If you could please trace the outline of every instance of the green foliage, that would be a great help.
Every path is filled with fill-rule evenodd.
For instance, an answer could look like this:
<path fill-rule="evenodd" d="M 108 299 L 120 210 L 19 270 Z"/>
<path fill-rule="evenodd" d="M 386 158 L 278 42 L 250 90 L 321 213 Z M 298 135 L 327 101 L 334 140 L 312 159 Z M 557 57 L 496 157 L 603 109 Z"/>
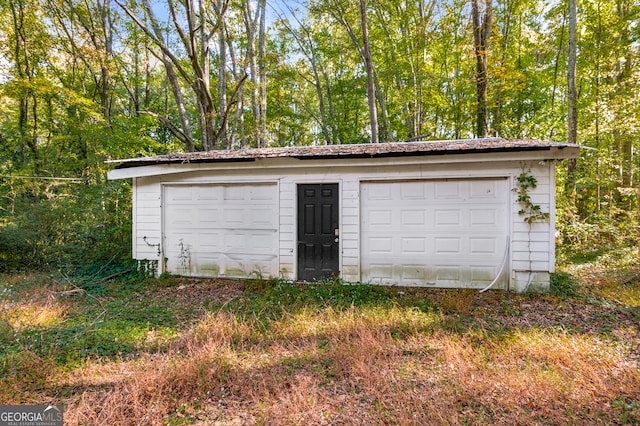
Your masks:
<path fill-rule="evenodd" d="M 235 301 L 223 307 L 237 314 L 248 316 L 257 315 L 266 320 L 271 320 L 304 308 L 320 311 L 328 308 L 338 310 L 347 309 L 354 306 L 366 306 L 371 305 L 386 306 L 399 305 L 423 312 L 430 312 L 438 309 L 429 300 L 416 296 L 397 298 L 392 295 L 392 291 L 384 287 L 369 284 L 357 283 L 345 283 L 341 279 L 323 280 L 311 283 L 297 284 L 282 279 L 268 280 L 258 280 L 245 281 L 254 290 L 249 298 Z"/>
<path fill-rule="evenodd" d="M 83 264 L 122 259 L 129 246 L 126 184 L 104 184 L 105 160 L 159 154 L 184 150 L 167 123 L 180 127 L 179 110 L 162 64 L 149 57 L 150 38 L 120 9 L 91 2 L 79 3 L 22 1 L 0 3 L 0 24 L 4 30 L 0 53 L 5 62 L 0 87 L 0 270 Z M 211 43 L 210 95 L 216 106 L 225 89 L 229 107 L 227 140 L 233 148 L 255 145 L 256 130 L 266 132 L 268 145 L 279 146 L 368 142 L 370 136 L 357 2 L 342 0 L 310 0 L 304 12 L 280 10 L 266 32 L 264 58 L 252 58 L 245 22 L 247 2 L 232 3 L 224 16 L 227 46 L 226 66 L 220 67 L 219 45 Z M 586 254 L 594 248 L 631 247 L 638 244 L 638 187 L 640 139 L 640 82 L 638 5 L 631 0 L 582 2 L 578 6 L 579 139 L 580 143 L 595 150 L 584 150 L 571 177 L 562 163 L 558 169 L 560 191 L 557 204 L 560 251 Z M 376 76 L 376 98 L 383 139 L 399 141 L 409 138 L 439 139 L 473 137 L 475 104 L 473 34 L 470 24 L 468 0 L 429 3 L 382 0 L 368 4 L 370 41 Z M 494 3 L 492 31 L 488 46 L 488 111 L 492 134 L 513 138 L 566 140 L 566 8 L 558 2 L 518 0 Z M 182 129 L 196 138 L 200 135 L 198 102 L 187 72 L 178 76 L 178 86 L 184 89 L 184 108 L 192 128 Z M 518 182 L 523 219 L 529 223 L 549 218 L 527 195 L 537 184 L 523 175 Z M 23 176 L 77 178 L 83 182 L 20 180 L 4 176 Z M 255 106 L 262 102 L 266 105 L 266 129 L 258 129 L 261 120 L 254 119 Z M 259 84 L 254 73 L 266 76 L 266 100 L 254 90 Z M 181 39 L 171 25 L 165 36 L 171 50 Z M 188 68 L 186 53 L 175 48 L 177 62 Z M 234 86 L 246 72 L 251 75 L 236 93 Z M 257 59 L 257 71 L 249 70 L 251 60 Z M 132 4 L 134 13 L 143 13 L 139 5 Z M 214 112 L 217 126 L 222 111 Z"/>
<path fill-rule="evenodd" d="M 316 307 L 320 309 L 330 307 L 340 309 L 372 303 L 382 303 L 390 301 L 390 297 L 382 287 L 358 283 L 352 284 L 345 284 L 340 279 L 319 281 L 315 283 L 303 284 L 295 284 L 282 279 L 268 280 L 252 280 L 248 282 L 257 292 L 252 297 L 250 303 L 240 303 L 230 305 L 234 311 L 239 310 L 248 314 L 257 312 L 267 318 L 275 318 L 280 316 L 285 312 L 290 312 L 305 307 Z"/>
<path fill-rule="evenodd" d="M 517 193 L 517 202 L 523 207 L 517 213 L 522 216 L 524 221 L 530 224 L 539 221 L 544 221 L 548 220 L 550 216 L 548 212 L 542 212 L 540 206 L 533 203 L 529 192 L 537 187 L 537 179 L 529 173 L 522 172 L 516 179 L 517 181 L 517 187 L 512 190 Z"/>
<path fill-rule="evenodd" d="M 550 286 L 551 294 L 564 298 L 576 296 L 578 293 L 578 282 L 574 279 L 572 275 L 566 272 L 558 271 L 551 274 Z"/>
<path fill-rule="evenodd" d="M 30 327 L 1 334 L 0 339 L 4 339 L 4 350 L 0 357 L 0 375 L 11 373 L 5 369 L 19 362 L 13 359 L 21 353 L 29 353 L 39 359 L 53 359 L 57 364 L 69 368 L 88 358 L 112 358 L 125 357 L 136 353 L 140 350 L 162 350 L 164 344 L 172 340 L 177 331 L 178 315 L 182 314 L 181 309 L 145 300 L 142 296 L 147 287 L 152 286 L 157 282 L 134 276 L 105 283 L 99 286 L 91 284 L 100 278 L 84 275 L 70 278 L 80 288 L 87 290 L 73 295 L 75 308 L 64 320 L 55 324 Z M 20 283 L 14 290 L 20 292 L 33 285 L 28 280 Z"/>
<path fill-rule="evenodd" d="M 612 402 L 612 406 L 620 410 L 620 424 L 637 424 L 640 420 L 640 408 L 635 400 L 628 400 L 624 397 L 620 397 Z"/>
<path fill-rule="evenodd" d="M 599 213 L 583 218 L 576 214 L 573 206 L 567 205 L 565 201 L 560 198 L 556 214 L 557 219 L 556 226 L 558 233 L 558 253 L 560 262 L 578 263 L 594 260 L 605 254 L 609 256 L 620 251 L 637 246 L 637 218 L 633 211 L 625 211 L 617 209 L 618 215 Z"/>
<path fill-rule="evenodd" d="M 89 185 L 75 183 L 67 186 L 51 184 L 36 184 L 11 200 L 11 205 L 0 211 L 0 220 L 3 224 L 3 231 L 0 235 L 0 271 L 38 269 L 54 267 L 71 268 L 86 268 L 90 265 L 96 264 L 128 262 L 131 236 L 130 209 L 130 183 L 118 181 Z M 6 179 L 0 186 L 18 191 L 15 187 L 15 182 Z"/>

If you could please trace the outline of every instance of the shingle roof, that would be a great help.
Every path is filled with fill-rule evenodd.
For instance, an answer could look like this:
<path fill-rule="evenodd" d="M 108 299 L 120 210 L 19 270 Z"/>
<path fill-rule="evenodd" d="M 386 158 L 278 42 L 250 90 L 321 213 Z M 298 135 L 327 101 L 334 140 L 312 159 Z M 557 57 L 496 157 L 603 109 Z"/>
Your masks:
<path fill-rule="evenodd" d="M 226 150 L 170 154 L 110 161 L 118 164 L 117 169 L 160 164 L 202 163 L 211 162 L 232 162 L 253 161 L 257 159 L 268 158 L 320 159 L 388 157 L 476 153 L 530 151 L 537 151 L 550 150 L 554 148 L 561 149 L 578 146 L 563 143 L 526 139 L 483 138 L 477 139 L 426 141 L 370 144 L 331 145 L 258 148 L 251 148 L 235 150 Z"/>

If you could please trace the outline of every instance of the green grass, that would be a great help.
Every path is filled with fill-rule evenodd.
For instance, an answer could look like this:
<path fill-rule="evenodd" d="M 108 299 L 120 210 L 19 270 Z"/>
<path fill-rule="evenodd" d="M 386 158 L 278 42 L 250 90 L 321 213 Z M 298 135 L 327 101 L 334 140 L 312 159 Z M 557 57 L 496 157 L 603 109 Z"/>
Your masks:
<path fill-rule="evenodd" d="M 579 286 L 577 281 L 570 273 L 562 271 L 557 271 L 551 274 L 550 290 L 551 294 L 555 295 L 559 297 L 564 298 L 575 296 L 578 294 Z"/>
<path fill-rule="evenodd" d="M 38 275 L 32 279 L 23 280 L 12 284 L 5 300 L 19 300 L 20 293 L 28 293 L 39 287 L 51 291 L 45 298 L 49 304 L 58 292 L 56 303 L 71 306 L 64 318 L 51 324 L 36 324 L 6 331 L 2 335 L 4 349 L 0 355 L 0 375 L 7 364 L 6 359 L 22 351 L 28 351 L 40 357 L 54 359 L 58 366 L 71 368 L 89 358 L 107 358 L 127 357 L 141 350 L 161 350 L 163 345 L 177 335 L 179 323 L 177 316 L 181 308 L 158 302 L 151 303 L 142 295 L 141 291 L 152 291 L 156 280 L 122 280 L 91 287 L 83 277 L 73 282 L 67 277 L 50 275 L 46 276 Z M 64 295 L 65 291 L 84 290 Z M 154 338 L 149 338 L 151 332 Z"/>

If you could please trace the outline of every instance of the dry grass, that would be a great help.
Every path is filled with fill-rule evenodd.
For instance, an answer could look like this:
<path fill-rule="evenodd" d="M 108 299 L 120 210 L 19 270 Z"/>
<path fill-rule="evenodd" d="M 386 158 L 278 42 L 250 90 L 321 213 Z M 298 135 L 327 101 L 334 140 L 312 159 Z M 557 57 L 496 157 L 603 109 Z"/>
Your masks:
<path fill-rule="evenodd" d="M 169 418 L 191 422 L 238 421 L 242 424 L 360 424 L 383 423 L 411 424 L 488 423 L 495 424 L 586 423 L 599 418 L 609 421 L 619 418 L 619 410 L 611 404 L 621 398 L 636 400 L 640 397 L 640 376 L 636 365 L 629 363 L 619 349 L 594 337 L 573 335 L 536 329 L 518 330 L 499 338 L 475 333 L 459 335 L 436 330 L 440 315 L 419 313 L 409 309 L 392 308 L 384 317 L 376 310 L 352 308 L 343 312 L 328 310 L 315 316 L 302 313 L 277 321 L 266 335 L 226 313 L 207 315 L 167 354 L 145 357 L 122 371 L 109 362 L 84 379 L 82 370 L 72 372 L 67 386 L 86 389 L 70 401 L 67 419 L 73 424 L 129 424 L 133 418 L 151 424 L 163 424 Z M 395 337 L 391 331 L 402 329 L 404 334 Z"/>
<path fill-rule="evenodd" d="M 68 424 L 114 425 L 153 424 L 245 425 L 336 424 L 608 424 L 640 422 L 640 373 L 638 369 L 638 329 L 628 311 L 605 308 L 575 300 L 509 295 L 500 292 L 466 295 L 461 302 L 446 291 L 421 291 L 405 296 L 430 298 L 442 309 L 424 311 L 396 299 L 391 303 L 374 303 L 340 308 L 329 305 L 293 307 L 282 306 L 279 316 L 240 315 L 230 310 L 211 310 L 200 315 L 163 351 L 145 351 L 125 359 L 91 358 L 67 371 L 54 366 L 51 360 L 26 352 L 23 360 L 10 361 L 24 369 L 14 379 L 38 370 L 52 373 L 32 379 L 39 383 L 14 383 L 14 390 L 23 386 L 24 392 L 0 394 L 0 399 L 7 402 L 61 402 L 67 404 L 65 419 Z M 591 323 L 598 318 L 621 326 L 602 333 L 601 328 L 564 327 L 569 316 Z M 220 286 L 220 294 L 230 294 L 228 287 Z M 177 299 L 165 293 L 167 303 Z M 585 310 L 590 316 L 580 317 Z"/>
<path fill-rule="evenodd" d="M 2 275 L 0 287 L 3 291 L 0 295 L 5 295 L 4 300 L 0 299 L 2 306 L 0 313 L 0 321 L 4 320 L 13 330 L 20 330 L 25 328 L 50 326 L 64 320 L 69 312 L 70 308 L 69 303 L 54 296 L 64 287 L 51 281 L 43 281 L 41 276 L 31 274 L 24 276 Z M 14 287 L 19 286 L 21 281 L 40 284 L 36 285 L 30 285 L 26 288 L 21 288 L 19 297 L 11 297 L 14 292 Z"/>
<path fill-rule="evenodd" d="M 640 274 L 626 274 L 606 273 L 598 272 L 587 272 L 583 273 L 583 282 L 588 282 L 589 286 L 587 288 L 592 294 L 600 298 L 612 301 L 628 308 L 640 308 Z"/>

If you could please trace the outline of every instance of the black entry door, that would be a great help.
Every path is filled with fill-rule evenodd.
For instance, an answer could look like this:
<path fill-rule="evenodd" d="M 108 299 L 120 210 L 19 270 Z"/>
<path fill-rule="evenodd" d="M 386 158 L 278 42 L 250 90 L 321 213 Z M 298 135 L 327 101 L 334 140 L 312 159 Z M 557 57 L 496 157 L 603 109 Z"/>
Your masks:
<path fill-rule="evenodd" d="M 339 224 L 338 207 L 338 184 L 299 184 L 298 190 L 298 280 L 311 280 L 330 277 L 339 275 L 339 237 L 338 228 Z"/>

